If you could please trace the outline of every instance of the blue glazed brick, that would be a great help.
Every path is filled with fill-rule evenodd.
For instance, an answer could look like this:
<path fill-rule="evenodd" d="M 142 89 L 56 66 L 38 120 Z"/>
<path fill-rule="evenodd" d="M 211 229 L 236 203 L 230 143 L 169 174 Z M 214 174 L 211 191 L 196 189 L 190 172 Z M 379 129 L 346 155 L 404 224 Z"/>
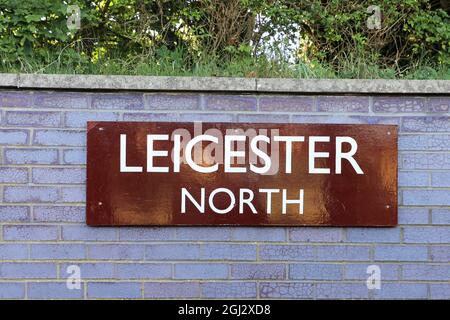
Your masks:
<path fill-rule="evenodd" d="M 25 294 L 25 283 L 15 283 L 1 282 L 0 285 L 0 299 L 19 299 L 24 298 Z"/>
<path fill-rule="evenodd" d="M 269 242 L 278 241 L 286 241 L 286 228 L 265 228 L 263 229 L 255 227 L 239 227 L 232 229 L 232 239 L 238 241 L 265 241 Z"/>
<path fill-rule="evenodd" d="M 435 187 L 450 187 L 450 172 L 433 172 L 432 175 L 432 186 Z"/>
<path fill-rule="evenodd" d="M 86 191 L 85 187 L 62 187 L 61 190 L 61 202 L 85 202 L 86 192 Z"/>
<path fill-rule="evenodd" d="M 64 108 L 85 109 L 89 108 L 90 104 L 90 98 L 89 94 L 77 93 L 48 92 L 44 92 L 40 93 L 34 93 L 34 102 L 33 106 L 39 108 Z"/>
<path fill-rule="evenodd" d="M 419 224 L 428 224 L 429 216 L 429 209 L 425 208 L 415 207 L 404 207 L 398 209 L 398 222 L 400 225 Z"/>
<path fill-rule="evenodd" d="M 389 113 L 410 112 L 427 112 L 428 110 L 425 105 L 425 98 L 417 97 L 379 97 L 377 96 L 373 98 L 373 106 L 372 108 L 374 112 L 385 112 Z"/>
<path fill-rule="evenodd" d="M 28 169 L 24 168 L 2 167 L 4 168 L 0 168 L 0 183 L 26 183 L 28 180 Z"/>
<path fill-rule="evenodd" d="M 447 243 L 450 238 L 450 227 L 428 227 L 404 227 L 404 242 L 407 243 Z"/>
<path fill-rule="evenodd" d="M 365 282 L 364 281 L 360 283 L 317 283 L 316 288 L 316 297 L 320 299 L 368 299 L 368 290 Z"/>
<path fill-rule="evenodd" d="M 46 187 L 28 186 L 24 187 L 14 186 L 8 186 L 4 188 L 4 202 L 55 202 L 58 198 L 58 189 L 54 187 Z"/>
<path fill-rule="evenodd" d="M 347 242 L 366 242 L 368 243 L 373 242 L 391 242 L 395 243 L 400 241 L 400 229 L 398 228 L 346 228 L 347 236 Z"/>
<path fill-rule="evenodd" d="M 129 298 L 127 299 L 140 298 L 141 296 L 141 284 L 133 282 L 128 283 L 122 282 L 90 282 L 87 286 L 87 298 L 110 298 L 108 299 L 116 298 Z"/>
<path fill-rule="evenodd" d="M 385 245 L 381 246 L 375 246 L 374 251 L 374 259 L 380 261 L 427 261 L 428 257 L 428 250 L 426 246 L 397 245 Z"/>
<path fill-rule="evenodd" d="M 67 149 L 63 151 L 63 162 L 66 164 L 86 164 L 86 153 L 85 149 Z"/>
<path fill-rule="evenodd" d="M 77 260 L 86 258 L 86 252 L 84 244 L 32 244 L 30 254 L 31 259 L 40 260 L 38 259 L 51 260 L 53 259 L 58 260 Z"/>
<path fill-rule="evenodd" d="M 31 105 L 31 100 L 32 94 L 31 96 L 28 92 L 20 91 L 1 91 L 0 94 L 0 106 L 3 107 L 30 107 Z"/>
<path fill-rule="evenodd" d="M 444 153 L 421 153 L 417 154 L 412 153 L 412 154 L 402 154 L 402 160 L 401 164 L 403 169 L 450 169 L 450 154 Z"/>
<path fill-rule="evenodd" d="M 237 121 L 243 123 L 249 122 L 252 123 L 289 123 L 289 115 L 273 114 L 261 114 L 257 113 L 259 114 L 238 114 L 237 117 Z"/>
<path fill-rule="evenodd" d="M 123 227 L 119 229 L 119 239 L 122 241 L 144 241 L 163 240 L 167 241 L 168 240 L 175 240 L 175 232 L 174 228 L 154 227 L 145 227 L 141 228 L 135 227 L 127 228 Z"/>
<path fill-rule="evenodd" d="M 342 228 L 326 228 L 313 227 L 309 228 L 292 228 L 290 231 L 290 241 L 309 242 L 339 242 L 343 241 L 343 236 Z"/>
<path fill-rule="evenodd" d="M 178 117 L 178 113 L 145 113 L 139 112 L 141 113 L 125 113 L 123 116 L 123 120 L 126 121 L 150 121 L 169 122 L 174 122 L 178 121 L 179 115 Z"/>
<path fill-rule="evenodd" d="M 0 221 L 5 222 L 22 222 L 29 221 L 30 219 L 30 211 L 29 207 L 25 206 L 0 206 Z"/>
<path fill-rule="evenodd" d="M 231 279 L 263 279 L 282 280 L 286 278 L 286 268 L 284 264 L 277 264 L 269 263 L 271 264 L 251 263 L 242 263 L 238 264 L 231 264 Z"/>
<path fill-rule="evenodd" d="M 79 289 L 69 289 L 65 281 L 63 282 L 32 282 L 28 283 L 28 292 L 27 296 L 31 299 L 79 299 L 83 298 L 83 286 Z"/>
<path fill-rule="evenodd" d="M 381 124 L 398 125 L 400 122 L 399 118 L 387 117 L 363 116 L 355 116 L 335 115 L 331 116 L 327 115 L 293 115 L 293 123 L 315 123 L 320 124 L 324 123 L 329 124 Z"/>
<path fill-rule="evenodd" d="M 248 96 L 219 95 L 209 95 L 205 97 L 205 107 L 207 110 L 224 111 L 256 111 L 256 103 L 257 105 L 256 97 Z"/>
<path fill-rule="evenodd" d="M 402 230 L 386 237 L 383 229 L 366 233 L 358 238 L 357 232 L 335 228 L 326 229 L 316 228 L 237 228 L 233 227 L 219 228 L 129 228 L 111 229 L 96 228 L 86 233 L 84 225 L 68 225 L 64 223 L 85 223 L 85 186 L 55 186 L 59 197 L 39 206 L 40 199 L 14 201 L 18 206 L 0 205 L 0 221 L 8 222 L 1 227 L 3 242 L 0 246 L 0 258 L 5 264 L 15 259 L 62 260 L 59 274 L 44 275 L 43 279 L 52 279 L 49 285 L 32 294 L 28 291 L 28 297 L 45 298 L 45 291 L 52 291 L 52 284 L 56 284 L 53 292 L 47 292 L 49 298 L 65 297 L 63 292 L 59 294 L 58 283 L 65 285 L 65 266 L 74 263 L 86 263 L 85 259 L 114 260 L 98 268 L 96 277 L 93 267 L 81 271 L 96 279 L 119 279 L 139 284 L 141 296 L 152 297 L 220 297 L 231 298 L 239 296 L 235 283 L 250 283 L 263 291 L 263 281 L 283 285 L 282 289 L 265 290 L 267 295 L 283 297 L 321 297 L 318 286 L 324 281 L 339 280 L 337 273 L 321 274 L 324 270 L 310 269 L 306 276 L 301 276 L 305 269 L 295 270 L 300 264 L 344 267 L 342 277 L 357 286 L 354 280 L 360 280 L 363 290 L 368 276 L 366 269 L 370 263 L 381 266 L 382 290 L 370 291 L 370 298 L 427 298 L 423 288 L 428 286 L 430 297 L 449 299 L 449 288 L 444 286 L 450 278 L 447 271 L 450 251 L 448 247 L 450 214 L 446 204 L 439 204 L 449 185 L 450 155 L 446 152 L 447 145 L 439 139 L 450 135 L 448 117 L 414 117 L 400 118 L 401 114 L 391 117 L 387 112 L 374 117 L 341 114 L 337 116 L 317 115 L 279 115 L 267 109 L 264 114 L 229 113 L 225 111 L 204 113 L 189 111 L 187 118 L 202 114 L 205 120 L 214 121 L 224 117 L 231 121 L 275 121 L 292 117 L 308 122 L 397 123 L 402 119 L 403 132 L 415 133 L 426 132 L 422 135 L 410 134 L 401 136 L 400 147 L 410 151 L 400 152 L 400 161 L 402 169 L 399 173 L 400 197 L 406 195 L 405 202 L 409 204 L 408 192 L 413 191 L 430 196 L 425 204 L 417 204 L 421 199 L 416 197 L 414 204 L 405 207 L 400 200 L 399 221 Z M 57 164 L 84 165 L 86 154 L 83 147 L 69 147 L 64 136 L 51 147 L 3 147 L 3 164 Z M 49 166 L 28 168 L 11 166 L 0 170 L 0 183 L 27 183 L 24 177 L 14 181 L 6 170 L 17 169 L 34 173 L 33 183 L 63 184 L 84 182 L 70 182 L 73 175 L 58 177 Z M 18 222 L 31 220 L 41 222 L 64 222 L 62 226 L 45 225 L 62 232 L 63 243 L 57 245 L 58 238 L 42 243 L 40 232 L 29 229 L 19 237 L 20 244 L 12 243 L 7 237 L 15 233 L 11 227 L 18 227 Z M 186 282 L 169 280 L 176 266 L 195 262 L 203 265 L 216 264 L 224 265 L 228 269 L 213 283 L 203 279 L 203 271 L 191 271 L 199 276 L 186 278 Z M 56 125 L 49 120 L 46 124 L 36 124 L 35 132 L 76 132 L 41 127 Z M 174 245 L 158 249 L 169 251 L 164 258 L 147 249 L 153 241 L 155 246 Z M 290 287 L 298 284 L 311 285 L 311 295 L 300 293 Z M 2 186 L 4 203 L 10 197 L 24 197 L 12 193 L 11 186 Z M 126 112 L 137 120 L 146 120 L 147 111 Z M 128 242 L 118 245 L 87 243 L 83 241 L 119 241 Z M 169 115 L 163 111 L 156 114 L 168 117 L 159 119 L 178 120 L 178 112 Z M 200 295 L 204 282 L 212 285 L 211 293 Z M 14 281 L 9 279 L 28 279 L 19 275 L 4 277 L 2 272 L 2 281 Z M 85 145 L 85 131 L 78 131 L 80 135 L 79 145 Z M 410 266 L 417 260 L 417 265 L 434 266 L 425 270 Z M 97 248 L 89 254 L 73 248 Z M 355 290 L 354 298 L 365 297 L 366 293 Z M 25 297 L 24 286 L 21 282 L 18 296 Z M 156 257 L 142 255 L 143 246 Z M 26 186 L 27 190 L 38 193 L 38 186 Z M 3 110 L 2 123 L 6 124 L 6 112 L 17 110 Z M 259 261 L 255 261 L 255 246 L 259 247 Z M 338 298 L 347 297 L 344 289 L 344 293 L 331 293 Z M 408 118 L 423 118 L 427 120 L 408 122 Z M 160 282 L 141 283 L 152 279 L 165 279 Z M 293 244 L 272 244 L 289 241 L 300 242 Z M 344 250 L 348 242 L 359 243 Z M 296 280 L 289 280 L 287 272 L 291 263 L 290 276 Z M 348 287 L 349 283 L 334 283 L 338 286 Z M 123 263 L 124 258 L 138 263 Z M 31 203 L 33 210 L 22 202 Z M 29 280 L 29 287 L 37 280 Z M 402 281 L 393 283 L 403 275 Z M 272 112 L 276 118 L 267 117 Z M 185 272 L 178 269 L 178 276 Z M 54 114 L 48 110 L 40 112 Z M 170 106 L 178 109 L 184 106 Z M 38 224 L 29 227 L 43 227 Z M 310 97 L 314 108 L 314 98 Z M 145 258 L 147 263 L 140 261 Z"/>
<path fill-rule="evenodd" d="M 85 183 L 86 179 L 86 169 L 82 168 L 32 168 L 32 178 L 33 182 L 37 184 L 41 183 L 48 184 L 78 184 Z"/>
<path fill-rule="evenodd" d="M 384 264 L 378 263 L 369 262 L 362 264 L 345 264 L 344 278 L 350 280 L 362 280 L 366 281 L 372 273 L 372 271 L 368 273 L 368 267 L 375 265 L 380 268 L 380 272 L 381 280 L 399 280 L 399 271 L 400 265 L 396 264 Z"/>
<path fill-rule="evenodd" d="M 450 135 L 445 134 L 433 135 L 421 135 L 409 134 L 407 135 L 400 135 L 398 141 L 398 150 L 403 151 L 448 151 L 450 143 Z"/>
<path fill-rule="evenodd" d="M 432 261 L 443 262 L 449 262 L 450 260 L 450 245 L 445 245 L 447 246 L 432 246 L 430 247 L 431 255 L 430 253 L 431 259 Z"/>
<path fill-rule="evenodd" d="M 402 131 L 405 132 L 450 132 L 450 117 L 404 117 L 402 123 Z"/>
<path fill-rule="evenodd" d="M 444 112 L 448 113 L 450 110 L 450 97 L 429 97 L 426 102 L 427 102 L 427 107 L 430 113 L 431 112 L 435 112 L 437 113 Z"/>
<path fill-rule="evenodd" d="M 146 260 L 199 260 L 201 252 L 200 250 L 200 246 L 196 244 L 183 244 L 175 243 L 173 244 L 154 244 L 146 246 L 146 250 L 145 255 Z"/>
<path fill-rule="evenodd" d="M 200 297 L 200 287 L 199 283 L 191 282 L 148 282 L 144 284 L 144 297 L 147 298 L 196 298 Z"/>
<path fill-rule="evenodd" d="M 13 263 L 5 262 L 0 264 L 0 279 L 41 279 L 56 278 L 57 273 L 56 264 L 52 263 L 37 263 L 33 262 Z"/>
<path fill-rule="evenodd" d="M 339 115 L 335 116 L 323 115 L 306 115 L 301 114 L 297 115 L 292 115 L 292 123 L 316 123 L 339 124 L 360 124 L 365 122 L 357 117 Z"/>
<path fill-rule="evenodd" d="M 311 123 L 318 124 L 322 123 L 329 124 L 360 124 L 365 123 L 363 120 L 357 117 L 340 115 L 336 116 L 322 115 L 304 115 L 293 115 L 292 120 L 293 123 L 303 123 L 307 124 Z"/>
<path fill-rule="evenodd" d="M 127 94 L 119 93 L 101 93 L 99 94 L 95 94 L 92 99 L 92 104 L 93 108 L 100 109 L 143 109 L 144 107 L 143 94 L 139 93 L 125 93 Z"/>
<path fill-rule="evenodd" d="M 54 164 L 58 163 L 58 153 L 57 149 L 5 149 L 5 162 L 8 164 Z"/>
<path fill-rule="evenodd" d="M 3 240 L 21 240 L 25 241 L 38 240 L 58 240 L 58 226 L 53 226 L 21 225 L 6 225 L 3 229 Z"/>
<path fill-rule="evenodd" d="M 35 221 L 46 222 L 85 222 L 85 206 L 35 206 L 33 210 L 34 218 Z"/>
<path fill-rule="evenodd" d="M 374 299 L 425 299 L 428 295 L 428 291 L 427 284 L 419 283 L 383 283 L 382 281 L 380 290 L 376 289 L 372 290 Z"/>
<path fill-rule="evenodd" d="M 401 122 L 401 118 L 399 117 L 385 116 L 373 116 L 360 115 L 356 116 L 352 116 L 352 118 L 355 118 L 362 122 L 360 123 L 371 124 L 380 124 L 391 125 L 395 125 L 399 126 Z"/>
<path fill-rule="evenodd" d="M 79 241 L 83 240 L 96 241 L 112 241 L 116 240 L 116 232 L 117 232 L 115 228 L 94 228 L 83 225 L 62 225 L 62 239 L 65 240 Z"/>
<path fill-rule="evenodd" d="M 226 283 L 222 282 L 205 282 L 201 283 L 201 287 L 202 297 L 207 298 L 257 298 L 257 292 L 256 283 L 248 282 L 230 282 Z"/>
<path fill-rule="evenodd" d="M 67 127 L 78 128 L 86 128 L 87 121 L 116 121 L 120 118 L 118 113 L 102 112 L 67 112 L 65 115 L 65 124 Z"/>
<path fill-rule="evenodd" d="M 174 271 L 174 278 L 177 279 L 224 279 L 228 278 L 228 265 L 224 264 L 216 263 L 199 263 L 195 264 L 191 263 L 192 264 L 176 264 Z"/>
<path fill-rule="evenodd" d="M 116 265 L 116 277 L 119 279 L 167 279 L 171 278 L 172 274 L 172 264 L 164 264 L 142 263 L 129 263 L 123 264 L 121 263 Z"/>
<path fill-rule="evenodd" d="M 398 173 L 398 185 L 402 187 L 424 187 L 429 186 L 430 182 L 430 176 L 428 172 L 407 171 L 403 171 Z"/>
<path fill-rule="evenodd" d="M 287 112 L 310 112 L 315 111 L 314 101 L 314 97 L 310 96 L 261 96 L 259 100 L 259 106 L 261 111 Z"/>
<path fill-rule="evenodd" d="M 196 94 L 172 94 L 152 93 L 144 94 L 144 100 L 146 109 L 159 110 L 196 110 L 200 108 L 200 96 Z"/>
<path fill-rule="evenodd" d="M 65 263 L 60 265 L 60 271 L 61 277 L 68 277 L 71 273 L 69 267 L 75 265 L 80 268 L 80 275 L 81 279 L 110 279 L 115 277 L 115 267 L 113 263 L 84 263 L 72 262 L 70 263 Z"/>
<path fill-rule="evenodd" d="M 0 244 L 0 260 L 6 260 L 23 259 L 27 259 L 28 257 L 28 246 L 23 244 Z"/>
<path fill-rule="evenodd" d="M 447 264 L 407 264 L 403 265 L 402 270 L 402 279 L 407 280 L 427 280 L 431 281 L 433 280 L 448 281 L 450 278 L 450 266 L 447 262 Z"/>
<path fill-rule="evenodd" d="M 450 192 L 447 190 L 418 190 L 403 190 L 403 203 L 406 205 L 450 205 Z"/>
<path fill-rule="evenodd" d="M 323 246 L 317 246 L 317 260 L 320 261 L 367 261 L 369 258 L 369 246 L 341 245 L 325 245 Z"/>
<path fill-rule="evenodd" d="M 445 283 L 443 284 L 430 284 L 430 295 L 431 299 L 442 299 L 449 300 L 450 298 L 450 285 L 449 283 Z"/>
<path fill-rule="evenodd" d="M 223 241 L 230 240 L 231 236 L 231 232 L 230 228 L 222 227 L 216 228 L 218 227 L 183 227 L 179 228 L 176 228 L 176 240 L 212 240 Z"/>
<path fill-rule="evenodd" d="M 361 96 L 320 96 L 317 98 L 318 112 L 358 112 L 369 113 L 369 97 Z"/>
<path fill-rule="evenodd" d="M 432 223 L 435 224 L 444 224 L 449 225 L 450 223 L 450 209 L 433 209 L 432 212 Z"/>
<path fill-rule="evenodd" d="M 289 267 L 289 279 L 312 280 L 338 280 L 342 279 L 342 265 L 336 264 L 319 264 L 291 264 Z"/>
<path fill-rule="evenodd" d="M 259 256 L 261 260 L 274 261 L 284 260 L 301 261 L 310 261 L 316 259 L 316 252 L 315 247 L 306 245 L 260 245 L 260 249 Z"/>
<path fill-rule="evenodd" d="M 256 260 L 256 245 L 236 244 L 201 244 L 201 259 L 210 260 Z"/>
<path fill-rule="evenodd" d="M 58 127 L 61 122 L 61 116 L 60 112 L 48 112 L 12 111 L 7 111 L 5 115 L 5 120 L 6 124 L 10 125 L 23 126 L 48 127 Z"/>
<path fill-rule="evenodd" d="M 89 258 L 96 260 L 104 260 L 102 259 L 111 260 L 143 260 L 144 256 L 145 248 L 143 245 L 137 245 L 115 244 L 100 244 L 98 245 L 90 245 L 88 251 L 89 249 Z"/>
<path fill-rule="evenodd" d="M 259 286 L 259 293 L 261 298 L 270 298 L 289 299 L 298 298 L 305 299 L 309 299 L 314 297 L 314 284 L 310 283 L 300 282 L 262 282 Z"/>
<path fill-rule="evenodd" d="M 85 146 L 86 140 L 86 134 L 84 131 L 68 130 L 36 130 L 34 136 L 33 143 L 34 145 L 63 146 Z"/>
<path fill-rule="evenodd" d="M 0 129 L 0 145 L 24 145 L 28 143 L 29 130 L 4 129 Z"/>
<path fill-rule="evenodd" d="M 179 116 L 179 120 L 182 122 L 233 122 L 234 118 L 233 114 L 217 113 L 181 113 Z"/>

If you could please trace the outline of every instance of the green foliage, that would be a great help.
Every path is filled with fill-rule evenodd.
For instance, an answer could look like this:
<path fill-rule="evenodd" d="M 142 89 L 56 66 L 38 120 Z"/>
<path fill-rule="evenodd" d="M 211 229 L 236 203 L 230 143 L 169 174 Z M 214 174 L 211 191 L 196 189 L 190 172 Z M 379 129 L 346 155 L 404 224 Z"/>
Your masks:
<path fill-rule="evenodd" d="M 435 11 L 417 13 L 409 20 L 404 29 L 408 32 L 408 39 L 412 44 L 411 52 L 415 55 L 422 56 L 431 56 L 436 58 L 438 62 L 444 65 L 450 65 L 450 19 L 448 14 L 440 9 Z"/>
<path fill-rule="evenodd" d="M 4 72 L 49 72 L 117 74 L 202 75 L 260 77 L 290 77 L 315 78 L 319 77 L 374 78 L 450 78 L 450 0 L 379 0 L 375 2 L 364 0 L 224 0 L 185 1 L 181 0 L 74 0 L 65 2 L 57 0 L 0 0 L 0 70 Z M 67 5 L 78 5 L 81 10 L 81 29 L 71 31 L 67 26 Z M 369 28 L 367 22 L 376 14 L 367 8 L 372 5 L 377 5 L 381 12 L 380 28 Z"/>
<path fill-rule="evenodd" d="M 80 55 L 81 51 L 75 48 L 76 42 L 74 42 L 75 36 L 67 27 L 66 22 L 67 5 L 60 1 L 44 0 L 35 1 L 7 0 L 0 0 L 0 46 L 1 62 L 2 66 L 13 66 L 19 64 L 22 69 L 27 70 L 33 64 L 39 64 L 50 63 L 59 58 L 69 62 L 74 57 L 78 60 L 83 60 Z M 84 11 L 86 21 L 94 17 L 88 11 Z M 94 26 L 93 19 L 89 22 Z M 79 7 L 84 8 L 81 2 Z"/>
<path fill-rule="evenodd" d="M 367 10 L 372 1 L 348 1 L 332 0 L 326 1 L 314 0 L 302 7 L 302 25 L 304 32 L 304 36 L 309 42 L 305 55 L 309 58 L 315 58 L 320 61 L 329 63 L 336 69 L 340 69 L 350 61 L 348 56 L 352 55 L 354 59 L 363 61 L 367 64 L 374 64 L 382 68 L 394 68 L 399 75 L 426 59 L 429 64 L 449 66 L 450 17 L 443 9 L 432 9 L 429 0 L 380 0 L 375 3 L 380 9 L 381 17 L 380 28 L 369 29 L 367 25 L 368 18 L 375 14 Z"/>

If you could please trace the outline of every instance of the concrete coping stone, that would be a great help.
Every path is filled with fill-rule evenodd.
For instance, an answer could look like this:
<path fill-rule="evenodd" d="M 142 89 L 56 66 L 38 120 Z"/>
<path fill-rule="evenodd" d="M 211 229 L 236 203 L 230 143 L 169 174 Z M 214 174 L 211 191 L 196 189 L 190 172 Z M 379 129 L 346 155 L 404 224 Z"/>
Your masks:
<path fill-rule="evenodd" d="M 228 77 L 142 76 L 103 75 L 36 74 L 14 74 L 2 73 L 0 77 L 0 88 L 34 89 L 39 90 L 118 90 L 141 91 L 152 91 L 231 92 L 254 93 L 287 93 L 310 94 L 314 93 L 341 94 L 429 94 L 450 95 L 450 80 L 395 80 L 373 79 L 301 79 L 279 78 L 236 78 Z"/>

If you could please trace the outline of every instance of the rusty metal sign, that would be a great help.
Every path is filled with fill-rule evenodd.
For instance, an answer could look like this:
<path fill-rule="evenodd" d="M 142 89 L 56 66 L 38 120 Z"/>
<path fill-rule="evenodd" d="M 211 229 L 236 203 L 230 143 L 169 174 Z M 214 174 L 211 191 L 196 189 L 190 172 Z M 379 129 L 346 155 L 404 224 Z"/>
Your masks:
<path fill-rule="evenodd" d="M 183 225 L 301 226 L 393 226 L 397 224 L 397 127 L 390 125 L 281 124 L 227 123 L 121 122 L 88 122 L 87 145 L 87 224 L 93 226 L 152 225 L 164 226 Z"/>

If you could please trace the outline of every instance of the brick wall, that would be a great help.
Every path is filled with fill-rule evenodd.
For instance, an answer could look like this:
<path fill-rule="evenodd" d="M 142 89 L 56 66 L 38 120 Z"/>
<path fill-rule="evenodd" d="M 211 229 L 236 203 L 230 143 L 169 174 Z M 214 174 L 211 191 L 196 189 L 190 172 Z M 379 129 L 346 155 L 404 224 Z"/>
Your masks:
<path fill-rule="evenodd" d="M 76 92 L 2 89 L 0 96 L 0 298 L 85 298 L 375 298 L 450 298 L 450 97 L 381 95 L 311 95 L 204 93 Z M 85 128 L 87 120 L 166 121 L 186 121 L 399 124 L 399 226 L 395 228 L 249 228 L 245 227 L 93 228 L 85 226 Z M 381 267 L 381 290 L 369 290 L 366 285 L 367 269 L 371 264 Z M 70 265 L 80 266 L 82 285 L 80 290 L 70 290 L 66 288 L 67 270 Z"/>

